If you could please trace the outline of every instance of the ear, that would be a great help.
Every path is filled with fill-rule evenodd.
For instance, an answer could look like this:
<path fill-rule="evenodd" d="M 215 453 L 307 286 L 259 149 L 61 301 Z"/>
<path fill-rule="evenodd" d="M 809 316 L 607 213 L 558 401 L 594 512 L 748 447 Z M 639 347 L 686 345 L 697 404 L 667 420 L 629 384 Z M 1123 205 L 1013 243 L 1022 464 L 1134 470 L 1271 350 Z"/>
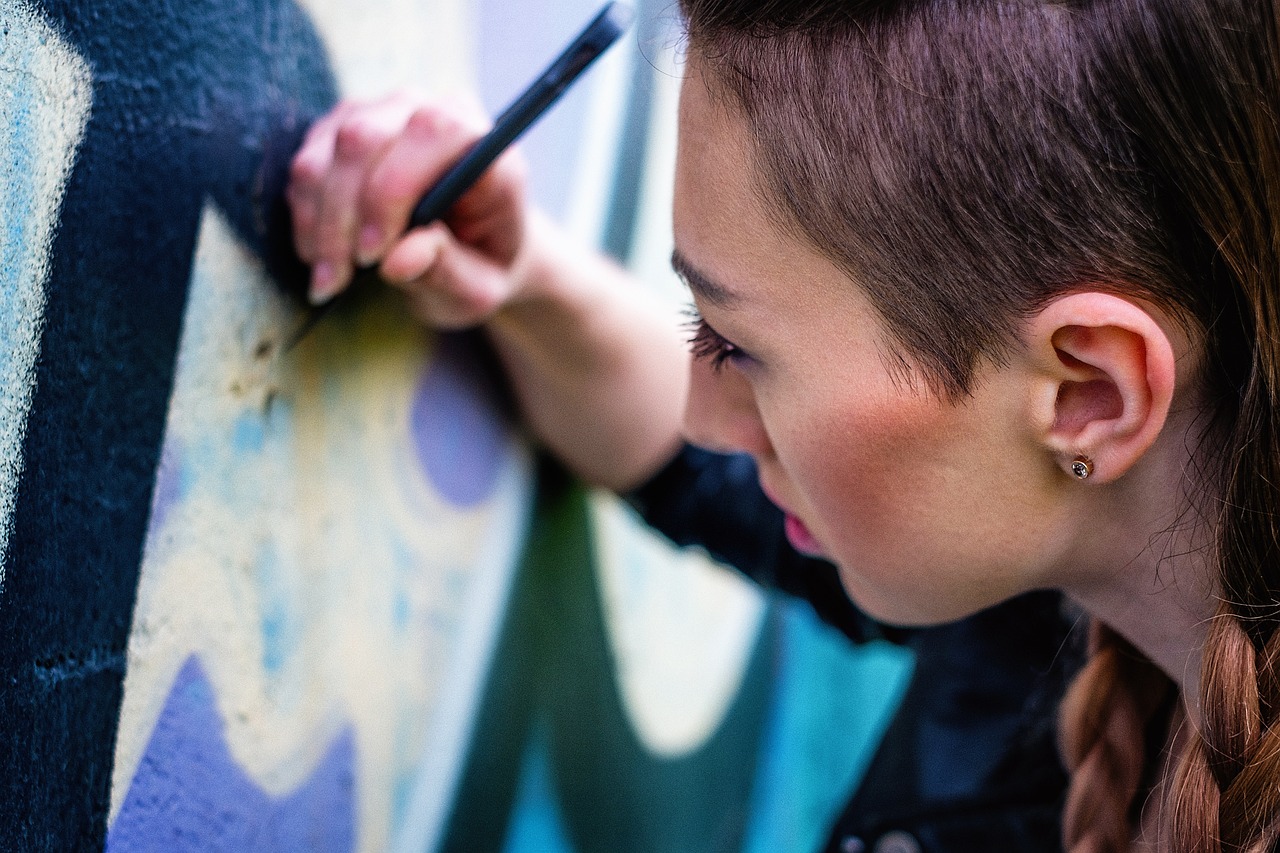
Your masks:
<path fill-rule="evenodd" d="M 1122 297 L 1100 292 L 1076 292 L 1055 299 L 1029 320 L 1026 341 L 1036 376 L 1033 419 L 1041 441 L 1063 471 L 1070 474 L 1073 461 L 1082 455 L 1092 463 L 1090 482 L 1111 482 L 1125 474 L 1153 444 L 1166 423 L 1176 384 L 1176 358 L 1170 338 L 1151 311 Z"/>

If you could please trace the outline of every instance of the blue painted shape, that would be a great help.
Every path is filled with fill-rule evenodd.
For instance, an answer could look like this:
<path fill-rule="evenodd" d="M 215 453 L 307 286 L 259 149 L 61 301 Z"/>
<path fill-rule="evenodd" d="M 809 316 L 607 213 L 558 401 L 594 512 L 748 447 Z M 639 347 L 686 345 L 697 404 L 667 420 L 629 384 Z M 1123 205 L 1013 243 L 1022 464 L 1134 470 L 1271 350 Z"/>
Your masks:
<path fill-rule="evenodd" d="M 223 723 L 217 711 L 214 692 L 197 659 L 192 657 L 180 671 L 117 818 L 107 835 L 107 853 L 182 853 L 186 851 L 245 853 L 301 850 L 328 853 L 354 849 L 354 735 L 349 727 L 335 740 L 309 779 L 295 791 L 279 799 L 267 795 L 236 763 L 225 742 Z"/>
<path fill-rule="evenodd" d="M 281 563 L 275 542 L 265 542 L 258 556 L 256 573 L 262 623 L 263 665 L 268 674 L 274 676 L 280 674 L 288 660 L 293 657 L 302 641 L 303 627 L 298 603 L 302 594 L 295 584 L 296 579 Z"/>
<path fill-rule="evenodd" d="M 503 417 L 489 391 L 490 384 L 463 336 L 441 336 L 435 359 L 419 384 L 411 408 L 411 426 L 418 457 L 432 483 L 447 501 L 460 508 L 472 507 L 486 500 L 493 491 L 507 451 L 508 436 Z"/>
<path fill-rule="evenodd" d="M 262 418 L 255 412 L 245 411 L 234 421 L 232 440 L 234 449 L 241 455 L 256 455 L 262 452 L 266 442 L 267 430 Z"/>
<path fill-rule="evenodd" d="M 747 853 L 771 853 L 778 850 L 805 851 L 820 849 L 832 824 L 856 788 L 900 700 L 913 668 L 913 658 L 907 650 L 885 644 L 852 647 L 845 637 L 819 620 L 809 608 L 795 601 L 784 604 L 781 648 L 774 704 L 764 739 L 751 812 L 753 817 L 743 849 Z"/>

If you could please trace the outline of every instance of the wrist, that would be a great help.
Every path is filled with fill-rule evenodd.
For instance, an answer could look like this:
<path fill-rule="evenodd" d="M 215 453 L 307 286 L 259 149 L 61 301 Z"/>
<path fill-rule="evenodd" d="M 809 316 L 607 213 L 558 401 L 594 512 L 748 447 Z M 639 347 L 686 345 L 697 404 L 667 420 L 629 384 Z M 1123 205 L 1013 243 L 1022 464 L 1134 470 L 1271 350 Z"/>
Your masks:
<path fill-rule="evenodd" d="M 549 334 L 558 338 L 579 324 L 592 325 L 600 286 L 607 286 L 608 276 L 602 269 L 608 262 L 591 250 L 578 245 L 542 212 L 530 211 L 521 250 L 510 270 L 510 289 L 508 297 L 485 324 L 492 337 L 529 341 L 545 339 Z"/>
<path fill-rule="evenodd" d="M 531 308 L 551 302 L 563 302 L 568 278 L 566 252 L 563 243 L 566 237 L 542 211 L 532 210 L 528 213 L 521 249 L 510 268 L 511 289 L 509 297 L 494 315 L 497 320 L 502 315 L 518 315 Z"/>

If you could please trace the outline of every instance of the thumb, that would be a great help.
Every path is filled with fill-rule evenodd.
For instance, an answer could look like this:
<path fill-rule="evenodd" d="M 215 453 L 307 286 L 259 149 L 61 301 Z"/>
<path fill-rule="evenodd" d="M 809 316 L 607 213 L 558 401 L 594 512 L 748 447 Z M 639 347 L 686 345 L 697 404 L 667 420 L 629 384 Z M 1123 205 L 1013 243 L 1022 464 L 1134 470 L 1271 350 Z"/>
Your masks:
<path fill-rule="evenodd" d="M 457 240 L 445 226 L 438 223 L 428 227 L 411 231 L 392 251 L 383 262 L 379 272 L 388 283 L 404 292 L 413 313 L 430 326 L 449 330 L 473 327 L 483 323 L 502 307 L 512 290 L 507 270 L 480 252 Z"/>

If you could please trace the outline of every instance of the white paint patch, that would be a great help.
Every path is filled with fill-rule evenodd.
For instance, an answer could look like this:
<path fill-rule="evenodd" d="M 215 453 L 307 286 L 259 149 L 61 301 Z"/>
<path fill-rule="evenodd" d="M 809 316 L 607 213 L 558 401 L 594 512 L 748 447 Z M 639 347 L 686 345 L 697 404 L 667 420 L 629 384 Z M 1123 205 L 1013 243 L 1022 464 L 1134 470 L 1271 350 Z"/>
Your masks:
<path fill-rule="evenodd" d="M 640 740 L 656 755 L 678 758 L 700 747 L 714 734 L 738 693 L 762 623 L 765 604 L 759 591 L 729 570 L 714 564 L 699 550 L 673 553 L 670 545 L 647 528 L 618 499 L 601 493 L 592 496 L 592 519 L 606 619 L 625 710 Z"/>
<path fill-rule="evenodd" d="M 407 822 L 422 827 L 430 815 L 404 817 L 397 800 L 406 791 L 423 790 L 429 809 L 450 803 L 532 506 L 530 458 L 513 439 L 500 460 L 496 486 L 485 504 L 459 511 L 436 492 L 418 463 L 410 416 L 414 395 L 433 355 L 433 343 L 389 292 L 352 318 L 332 316 L 285 356 L 277 348 L 301 319 L 218 212 L 208 207 L 200 231 L 165 436 L 164 466 L 141 570 L 113 773 L 111 820 L 115 820 L 177 673 L 189 656 L 198 655 L 212 683 L 232 756 L 252 778 L 273 796 L 291 792 L 310 775 L 344 725 L 355 731 L 356 850 L 386 851 Z"/>
<path fill-rule="evenodd" d="M 0 0 L 0 160 L 4 165 L 4 178 L 0 183 L 0 589 L 18 482 L 23 468 L 23 448 L 44 321 L 50 249 L 70 172 L 89 117 L 92 96 L 90 71 L 86 62 L 22 0 Z"/>

